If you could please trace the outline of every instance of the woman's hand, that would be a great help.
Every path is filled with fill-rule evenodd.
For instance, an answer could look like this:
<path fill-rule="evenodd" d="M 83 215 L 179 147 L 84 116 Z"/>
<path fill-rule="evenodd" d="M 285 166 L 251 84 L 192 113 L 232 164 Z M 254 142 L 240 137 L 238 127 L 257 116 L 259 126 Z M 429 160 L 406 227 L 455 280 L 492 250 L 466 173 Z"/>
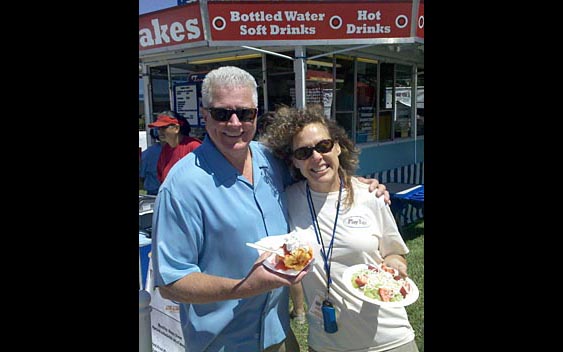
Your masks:
<path fill-rule="evenodd" d="M 404 256 L 395 254 L 392 254 L 385 257 L 383 262 L 386 266 L 391 267 L 397 270 L 402 278 L 406 278 L 408 277 L 407 272 L 407 262 Z"/>

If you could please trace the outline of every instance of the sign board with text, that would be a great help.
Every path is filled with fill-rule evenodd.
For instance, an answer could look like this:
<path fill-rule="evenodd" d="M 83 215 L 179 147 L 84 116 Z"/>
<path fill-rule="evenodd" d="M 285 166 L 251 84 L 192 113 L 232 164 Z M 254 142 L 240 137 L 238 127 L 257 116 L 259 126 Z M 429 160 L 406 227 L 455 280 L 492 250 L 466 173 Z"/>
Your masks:
<path fill-rule="evenodd" d="M 151 295 L 150 307 L 151 306 L 151 333 L 153 351 L 181 352 L 185 352 L 185 343 L 181 327 L 179 312 L 179 305 L 172 301 L 162 298 L 158 289 L 154 287 L 154 276 L 152 268 L 152 257 L 149 262 L 149 268 L 145 288 Z"/>
<path fill-rule="evenodd" d="M 178 45 L 176 46 L 185 46 L 185 44 L 194 44 L 198 43 L 205 44 L 203 25 L 199 3 L 194 3 L 150 13 L 139 16 L 139 52 Z"/>
<path fill-rule="evenodd" d="M 203 2 L 193 2 L 139 16 L 139 53 L 146 54 L 176 48 L 181 49 L 200 46 L 255 45 L 279 45 L 283 42 L 298 45 L 327 42 L 342 44 L 373 43 L 374 41 L 403 40 L 410 41 L 424 39 L 424 1 L 420 1 L 413 21 L 413 1 L 404 0 L 384 1 L 270 1 L 212 1 Z M 204 21 L 209 31 L 204 32 Z"/>
<path fill-rule="evenodd" d="M 192 126 L 200 126 L 199 107 L 199 99 L 200 93 L 198 93 L 200 83 L 185 83 L 183 84 L 174 85 L 174 101 L 175 111 L 187 119 L 188 123 Z"/>
<path fill-rule="evenodd" d="M 320 7 L 318 1 L 286 2 L 282 1 L 272 2 L 241 1 L 236 4 L 229 2 L 209 2 L 208 7 L 211 38 L 208 40 L 217 41 L 247 41 L 310 40 L 365 39 L 388 38 L 405 38 L 410 37 L 411 27 L 412 1 L 374 2 L 348 2 L 344 1 L 323 3 Z"/>

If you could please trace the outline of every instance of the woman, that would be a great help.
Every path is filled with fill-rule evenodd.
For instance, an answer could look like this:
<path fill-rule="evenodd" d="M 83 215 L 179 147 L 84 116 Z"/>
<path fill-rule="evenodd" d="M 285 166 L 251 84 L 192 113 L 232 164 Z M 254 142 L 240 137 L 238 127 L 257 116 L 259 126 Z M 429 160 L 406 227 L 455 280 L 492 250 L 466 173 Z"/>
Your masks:
<path fill-rule="evenodd" d="M 302 111 L 285 107 L 280 108 L 262 138 L 262 142 L 272 149 L 275 154 L 288 162 L 294 175 L 299 181 L 286 189 L 290 228 L 301 232 L 308 242 L 317 244 L 322 252 L 315 253 L 314 269 L 302 281 L 308 308 L 307 317 L 309 324 L 309 351 L 373 351 L 416 352 L 415 335 L 404 307 L 390 308 L 364 302 L 349 293 L 342 279 L 342 275 L 346 268 L 358 264 L 385 264 L 398 270 L 402 277 L 406 277 L 407 263 L 404 256 L 409 252 L 399 232 L 392 213 L 383 200 L 369 195 L 366 191 L 367 185 L 360 183 L 354 175 L 358 162 L 358 152 L 344 130 L 333 121 L 326 119 L 322 108 L 314 106 Z M 336 326 L 324 326 L 322 306 L 328 302 L 334 307 Z"/>
<path fill-rule="evenodd" d="M 151 128 L 158 128 L 158 135 L 161 142 L 164 142 L 157 165 L 157 172 L 158 180 L 162 183 L 166 177 L 169 171 L 175 163 L 183 157 L 197 148 L 202 142 L 198 139 L 189 136 L 191 128 L 187 120 L 173 111 L 164 111 L 159 114 L 156 121 L 148 125 Z"/>

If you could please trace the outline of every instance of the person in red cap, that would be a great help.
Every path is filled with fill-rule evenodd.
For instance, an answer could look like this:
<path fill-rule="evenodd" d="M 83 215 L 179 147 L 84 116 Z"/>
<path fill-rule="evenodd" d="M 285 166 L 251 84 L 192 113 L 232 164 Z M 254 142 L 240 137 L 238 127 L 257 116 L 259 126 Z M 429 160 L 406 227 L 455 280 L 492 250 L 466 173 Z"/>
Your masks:
<path fill-rule="evenodd" d="M 163 182 L 172 166 L 183 157 L 197 148 L 202 143 L 199 139 L 189 136 L 191 128 L 186 119 L 173 111 L 164 111 L 158 114 L 156 121 L 147 126 L 151 128 L 158 128 L 159 139 L 164 142 L 157 165 L 157 176 L 160 182 Z"/>

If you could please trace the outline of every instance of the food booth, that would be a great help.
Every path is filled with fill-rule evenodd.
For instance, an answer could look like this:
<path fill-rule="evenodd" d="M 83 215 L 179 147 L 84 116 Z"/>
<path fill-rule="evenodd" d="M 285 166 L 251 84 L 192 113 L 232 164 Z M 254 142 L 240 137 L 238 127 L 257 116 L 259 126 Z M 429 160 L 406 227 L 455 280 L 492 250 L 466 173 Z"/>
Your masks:
<path fill-rule="evenodd" d="M 177 1 L 182 4 L 139 15 L 139 65 L 142 88 L 145 93 L 140 112 L 147 126 L 159 111 L 173 109 L 187 117 L 196 136 L 203 136 L 204 128 L 199 109 L 200 85 L 205 73 L 222 65 L 237 65 L 254 75 L 259 85 L 259 114 L 273 110 L 279 103 L 301 107 L 313 103 L 323 104 L 327 115 L 343 126 L 361 150 L 359 175 L 372 175 L 376 172 L 424 162 L 424 1 L 393 0 L 389 1 L 290 1 L 218 1 Z"/>

